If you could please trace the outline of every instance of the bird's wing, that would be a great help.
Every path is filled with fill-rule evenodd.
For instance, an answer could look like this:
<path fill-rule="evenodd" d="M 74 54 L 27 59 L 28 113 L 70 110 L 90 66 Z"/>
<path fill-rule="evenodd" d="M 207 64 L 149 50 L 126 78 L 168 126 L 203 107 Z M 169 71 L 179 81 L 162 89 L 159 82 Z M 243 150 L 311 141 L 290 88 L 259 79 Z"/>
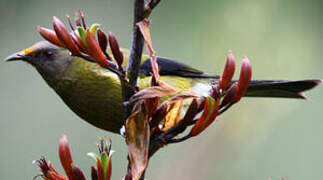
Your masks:
<path fill-rule="evenodd" d="M 177 62 L 174 60 L 162 57 L 157 57 L 157 62 L 159 66 L 160 74 L 161 75 L 169 75 L 185 77 L 196 78 L 217 78 L 220 76 L 210 75 L 207 74 L 202 71 L 196 69 L 184 64 Z M 152 72 L 152 68 L 151 66 L 150 59 L 146 59 L 142 64 L 140 68 L 140 74 L 144 76 L 150 76 Z"/>

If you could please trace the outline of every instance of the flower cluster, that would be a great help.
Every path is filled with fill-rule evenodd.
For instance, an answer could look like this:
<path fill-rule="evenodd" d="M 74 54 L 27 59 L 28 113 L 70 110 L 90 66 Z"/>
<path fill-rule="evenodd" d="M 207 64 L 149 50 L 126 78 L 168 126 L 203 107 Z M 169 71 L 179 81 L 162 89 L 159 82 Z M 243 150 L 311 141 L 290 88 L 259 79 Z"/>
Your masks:
<path fill-rule="evenodd" d="M 123 55 L 119 47 L 118 42 L 114 35 L 109 32 L 109 39 L 107 36 L 102 30 L 98 28 L 100 24 L 94 24 L 87 28 L 84 18 L 83 12 L 79 11 L 75 16 L 75 21 L 76 27 L 74 27 L 69 15 L 66 16 L 68 20 L 72 32 L 69 32 L 62 21 L 55 16 L 53 18 L 53 27 L 54 31 L 43 27 L 38 27 L 37 29 L 41 36 L 51 43 L 63 48 L 65 48 L 69 50 L 73 56 L 78 56 L 82 57 L 87 60 L 96 62 L 102 67 L 115 70 L 119 68 L 120 70 L 123 62 Z M 106 51 L 109 43 L 113 56 L 113 59 Z M 114 64 L 112 60 L 116 60 L 118 67 Z M 97 39 L 95 35 L 95 31 L 97 35 Z"/>
<path fill-rule="evenodd" d="M 234 82 L 232 80 L 235 70 L 235 60 L 231 50 L 227 57 L 227 61 L 222 75 L 219 81 L 214 81 L 212 88 L 207 97 L 197 97 L 194 92 L 189 92 L 178 94 L 167 100 L 159 104 L 161 97 L 177 93 L 176 90 L 159 80 L 156 85 L 155 81 L 151 87 L 141 90 L 131 98 L 131 101 L 135 103 L 135 107 L 143 105 L 149 122 L 151 133 L 151 137 L 155 137 L 161 135 L 165 135 L 170 128 L 173 131 L 182 132 L 188 126 L 194 124 L 189 134 L 186 138 L 198 135 L 203 131 L 215 120 L 217 116 L 225 111 L 240 100 L 246 91 L 251 80 L 252 70 L 251 65 L 247 57 L 243 57 L 242 65 L 240 73 L 240 77 L 238 81 Z M 181 116 L 181 112 L 183 108 L 183 101 L 188 98 L 192 98 L 192 101 L 184 116 Z M 138 108 L 134 108 L 134 114 L 138 112 Z M 166 142 L 171 142 L 172 140 L 168 138 Z M 171 136 L 175 136 L 179 133 L 176 133 Z M 203 99 L 199 101 L 198 99 Z"/>
<path fill-rule="evenodd" d="M 232 80 L 235 70 L 235 61 L 231 51 L 229 52 L 224 70 L 220 80 L 214 82 L 208 96 L 199 97 L 193 92 L 187 92 L 178 94 L 178 91 L 152 75 L 151 86 L 140 91 L 131 97 L 130 102 L 134 104 L 133 112 L 128 118 L 126 122 L 126 141 L 131 162 L 131 174 L 136 179 L 140 177 L 147 165 L 148 159 L 151 156 L 160 148 L 165 145 L 171 143 L 177 143 L 198 135 L 206 129 L 218 116 L 240 100 L 246 91 L 251 80 L 252 70 L 251 65 L 247 57 L 243 58 L 239 81 L 233 82 Z M 186 111 L 183 109 L 184 103 L 188 99 L 193 99 Z M 177 137 L 186 130 L 191 124 L 193 126 L 188 134 L 180 137 Z M 170 95 L 174 96 L 165 101 L 161 102 L 161 98 Z M 151 55 L 152 59 L 155 57 Z M 157 61 L 150 61 L 153 63 Z"/>
<path fill-rule="evenodd" d="M 70 150 L 68 141 L 66 136 L 61 136 L 59 143 L 59 156 L 61 164 L 65 172 L 67 177 L 60 173 L 56 171 L 50 162 L 47 162 L 44 156 L 34 162 L 40 167 L 41 174 L 35 177 L 34 179 L 40 176 L 41 177 L 46 180 L 85 180 L 85 177 L 83 173 L 73 162 Z M 98 145 L 99 149 L 100 157 L 94 153 L 88 153 L 88 155 L 94 158 L 98 166 L 91 166 L 91 180 L 110 180 L 112 171 L 112 161 L 111 156 L 113 151 L 111 149 L 111 141 L 106 143 L 104 139 L 100 139 L 100 141 Z"/>

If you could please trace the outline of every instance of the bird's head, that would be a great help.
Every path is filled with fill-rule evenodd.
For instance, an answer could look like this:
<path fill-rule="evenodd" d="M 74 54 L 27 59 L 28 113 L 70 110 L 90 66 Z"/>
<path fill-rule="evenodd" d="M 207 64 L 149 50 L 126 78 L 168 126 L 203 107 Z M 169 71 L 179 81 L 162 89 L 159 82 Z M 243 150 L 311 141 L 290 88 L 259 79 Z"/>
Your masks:
<path fill-rule="evenodd" d="M 68 50 L 58 47 L 46 41 L 40 41 L 30 47 L 18 52 L 11 55 L 5 58 L 5 61 L 9 62 L 14 61 L 20 60 L 28 63 L 35 67 L 45 80 L 50 80 L 58 78 L 64 73 L 69 64 L 73 60 Z"/>

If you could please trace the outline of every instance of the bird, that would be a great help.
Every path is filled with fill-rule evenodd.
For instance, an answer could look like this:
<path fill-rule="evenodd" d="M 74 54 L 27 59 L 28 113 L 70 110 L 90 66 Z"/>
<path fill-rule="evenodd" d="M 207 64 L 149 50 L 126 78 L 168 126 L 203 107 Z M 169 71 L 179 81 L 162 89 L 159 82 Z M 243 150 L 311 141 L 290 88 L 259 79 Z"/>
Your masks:
<path fill-rule="evenodd" d="M 60 97 L 69 108 L 82 119 L 96 127 L 110 132 L 119 134 L 124 122 L 121 91 L 121 87 L 118 76 L 114 73 L 103 68 L 99 68 L 97 64 L 92 62 L 86 61 L 79 57 L 71 56 L 71 53 L 67 50 L 52 44 L 46 41 L 40 41 L 30 47 L 4 58 L 7 62 L 20 60 L 32 65 L 47 83 Z M 168 58 L 158 57 L 157 60 L 160 70 L 161 80 L 181 91 L 193 90 L 203 95 L 207 94 L 211 87 L 212 82 L 218 81 L 220 77 L 216 75 L 210 75 L 187 65 Z M 316 79 L 294 81 L 284 80 L 252 80 L 249 85 L 248 89 L 244 96 L 249 97 L 269 97 L 288 98 L 305 99 L 303 92 L 313 88 L 322 82 L 322 80 Z M 150 77 L 152 70 L 148 55 L 143 54 L 138 83 L 140 89 L 150 86 Z M 125 49 L 121 49 L 125 57 L 129 57 L 129 51 Z M 128 63 L 125 60 L 124 64 Z"/>

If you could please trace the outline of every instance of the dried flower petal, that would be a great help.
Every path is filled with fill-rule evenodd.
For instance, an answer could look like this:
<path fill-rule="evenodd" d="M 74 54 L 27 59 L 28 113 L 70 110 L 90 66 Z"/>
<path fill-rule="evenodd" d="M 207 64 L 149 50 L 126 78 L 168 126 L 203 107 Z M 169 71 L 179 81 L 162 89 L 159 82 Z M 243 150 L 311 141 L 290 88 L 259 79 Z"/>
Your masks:
<path fill-rule="evenodd" d="M 149 130 L 149 126 L 147 122 L 147 116 L 142 112 L 135 112 L 128 117 L 126 121 L 126 142 L 128 150 L 130 160 L 131 168 L 131 173 L 133 177 L 134 180 L 139 180 L 148 163 L 148 157 L 149 141 L 150 135 Z"/>
<path fill-rule="evenodd" d="M 167 131 L 170 128 L 174 126 L 180 121 L 180 117 L 183 106 L 183 100 L 179 100 L 172 103 L 169 103 L 167 106 L 167 113 L 165 117 L 165 121 L 163 131 Z"/>

